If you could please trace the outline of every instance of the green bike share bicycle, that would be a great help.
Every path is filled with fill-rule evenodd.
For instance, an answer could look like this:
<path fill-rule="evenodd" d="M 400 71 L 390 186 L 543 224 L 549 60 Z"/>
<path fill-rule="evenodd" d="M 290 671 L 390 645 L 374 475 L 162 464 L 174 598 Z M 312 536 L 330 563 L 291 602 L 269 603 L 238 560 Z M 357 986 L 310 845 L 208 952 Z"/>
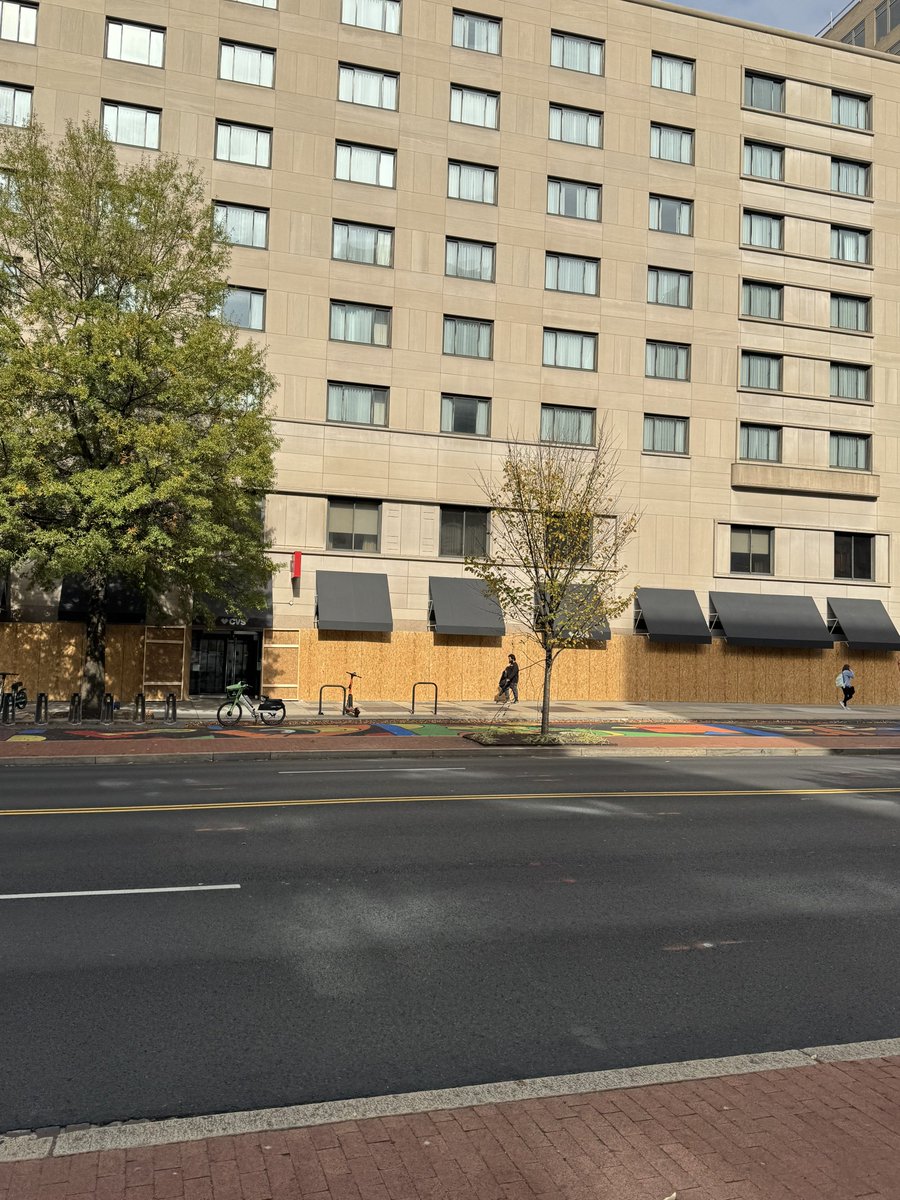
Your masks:
<path fill-rule="evenodd" d="M 225 687 L 227 698 L 217 711 L 217 718 L 221 726 L 233 726 L 238 724 L 245 710 L 252 716 L 254 722 L 261 722 L 266 725 L 279 725 L 285 720 L 286 712 L 284 702 L 281 698 L 261 697 L 258 705 L 254 705 L 248 694 L 248 683 L 241 681 Z"/>

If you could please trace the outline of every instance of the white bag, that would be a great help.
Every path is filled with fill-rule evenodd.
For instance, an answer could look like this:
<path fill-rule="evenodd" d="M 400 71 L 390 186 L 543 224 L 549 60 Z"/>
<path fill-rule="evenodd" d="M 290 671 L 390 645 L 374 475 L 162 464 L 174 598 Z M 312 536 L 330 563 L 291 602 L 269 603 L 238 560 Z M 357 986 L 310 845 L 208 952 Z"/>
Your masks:
<path fill-rule="evenodd" d="M 836 676 L 835 681 L 835 686 L 838 688 L 843 688 L 844 684 L 843 675 L 843 671 Z"/>

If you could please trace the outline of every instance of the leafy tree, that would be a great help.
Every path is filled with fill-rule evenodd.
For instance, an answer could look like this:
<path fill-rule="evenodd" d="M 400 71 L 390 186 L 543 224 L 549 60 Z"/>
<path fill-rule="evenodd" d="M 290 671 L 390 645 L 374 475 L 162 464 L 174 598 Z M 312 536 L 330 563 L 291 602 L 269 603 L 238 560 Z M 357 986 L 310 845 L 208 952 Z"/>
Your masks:
<path fill-rule="evenodd" d="M 544 663 L 541 734 L 549 732 L 551 684 L 554 663 L 563 650 L 588 644 L 597 629 L 626 610 L 635 595 L 618 590 L 625 569 L 620 555 L 637 527 L 637 515 L 622 512 L 616 484 L 618 456 L 606 430 L 601 429 L 596 448 L 551 444 L 528 446 L 512 442 L 497 477 L 482 477 L 481 486 L 491 511 L 491 553 L 466 559 L 466 569 L 480 579 L 511 621 L 526 630 L 542 649 Z"/>
<path fill-rule="evenodd" d="M 97 708 L 104 690 L 107 595 L 113 579 L 140 590 L 151 607 L 183 620 L 221 600 L 234 612 L 260 603 L 273 569 L 263 528 L 262 505 L 273 480 L 273 453 L 277 445 L 264 404 L 273 386 L 259 346 L 244 343 L 220 315 L 231 252 L 214 228 L 205 187 L 197 171 L 164 154 L 126 166 L 102 131 L 87 121 L 53 142 L 39 125 L 6 131 L 0 138 L 0 435 L 0 574 L 10 566 L 36 585 L 51 586 L 67 575 L 81 576 L 89 599 L 82 694 L 89 712 Z"/>

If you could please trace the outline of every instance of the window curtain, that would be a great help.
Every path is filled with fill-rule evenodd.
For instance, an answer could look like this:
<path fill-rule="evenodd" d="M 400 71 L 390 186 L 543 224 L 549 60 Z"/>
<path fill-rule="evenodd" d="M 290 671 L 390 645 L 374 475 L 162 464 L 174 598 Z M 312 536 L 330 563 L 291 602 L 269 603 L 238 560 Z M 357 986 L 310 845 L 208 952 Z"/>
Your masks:
<path fill-rule="evenodd" d="M 215 210 L 216 224 L 225 236 L 234 244 L 258 247 L 265 247 L 267 230 L 267 213 L 241 206 L 217 205 Z"/>
<path fill-rule="evenodd" d="M 386 346 L 388 342 L 389 311 L 370 306 L 333 304 L 331 311 L 331 338 L 336 340 Z"/>
<path fill-rule="evenodd" d="M 866 263 L 869 259 L 868 248 L 868 233 L 862 231 L 837 227 L 832 227 L 831 234 L 831 257 L 842 261 Z"/>
<path fill-rule="evenodd" d="M 869 331 L 869 300 L 849 296 L 831 295 L 831 327 L 856 331 Z"/>
<path fill-rule="evenodd" d="M 465 48 L 493 54 L 499 53 L 500 23 L 470 14 L 454 13 L 453 20 L 453 45 Z"/>
<path fill-rule="evenodd" d="M 832 160 L 831 169 L 831 190 L 845 194 L 863 196 L 867 196 L 869 191 L 869 169 L 867 165 L 846 160 Z"/>
<path fill-rule="evenodd" d="M 674 380 L 686 380 L 688 376 L 688 346 L 670 343 L 648 342 L 646 348 L 646 373 L 647 377 Z"/>
<path fill-rule="evenodd" d="M 768 248 L 781 249 L 783 245 L 783 219 L 765 214 L 745 212 L 743 216 L 743 240 L 745 244 Z"/>
<path fill-rule="evenodd" d="M 342 19 L 344 23 L 383 31 L 396 34 L 400 29 L 400 15 L 401 7 L 400 0 L 343 0 Z"/>
<path fill-rule="evenodd" d="M 671 198 L 651 196 L 650 201 L 650 224 L 652 229 L 670 233 L 690 235 L 692 223 L 692 203 L 688 201 L 682 201 Z"/>
<path fill-rule="evenodd" d="M 592 443 L 593 414 L 591 410 L 551 406 L 542 406 L 540 435 L 542 441 L 558 442 L 588 445 Z"/>
<path fill-rule="evenodd" d="M 660 55 L 654 55 L 652 61 L 652 85 L 666 89 L 687 93 L 692 93 L 694 89 L 694 63 L 686 60 Z"/>
<path fill-rule="evenodd" d="M 487 244 L 450 239 L 447 243 L 447 257 L 446 270 L 448 275 L 463 278 L 485 281 L 492 281 L 494 251 L 493 247 Z"/>
<path fill-rule="evenodd" d="M 691 307 L 691 275 L 687 273 L 651 267 L 648 277 L 648 302 L 668 306 Z"/>
<path fill-rule="evenodd" d="M 869 101 L 864 98 L 844 93 L 832 93 L 832 123 L 850 128 L 867 129 L 869 125 Z"/>
<path fill-rule="evenodd" d="M 774 356 L 751 354 L 744 353 L 741 360 L 741 384 L 745 387 L 773 390 L 781 390 L 781 359 Z"/>
<path fill-rule="evenodd" d="M 449 170 L 449 190 L 451 198 L 494 204 L 496 172 L 472 164 L 450 163 Z"/>
<path fill-rule="evenodd" d="M 747 142 L 744 147 L 744 173 L 754 177 L 772 180 L 784 180 L 784 153 L 783 149 L 757 143 Z"/>
<path fill-rule="evenodd" d="M 442 400 L 442 431 L 485 437 L 488 433 L 489 411 L 490 406 L 488 401 L 471 397 L 443 395 Z"/>
<path fill-rule="evenodd" d="M 869 469 L 869 453 L 870 439 L 866 436 L 852 434 L 830 433 L 830 465 L 836 468 L 858 470 L 864 471 Z"/>
<path fill-rule="evenodd" d="M 543 359 L 544 365 L 580 369 L 593 370 L 595 365 L 595 338 L 591 335 L 549 330 L 544 330 L 544 352 Z"/>
<path fill-rule="evenodd" d="M 224 320 L 240 328 L 259 330 L 263 328 L 263 316 L 264 298 L 262 293 L 239 288 L 235 288 L 227 290 L 222 308 L 222 315 Z"/>
<path fill-rule="evenodd" d="M 869 385 L 869 373 L 866 368 L 848 364 L 832 363 L 830 369 L 830 392 L 833 397 L 865 400 L 868 399 Z"/>
<path fill-rule="evenodd" d="M 386 394 L 384 390 L 358 385 L 338 385 L 330 384 L 328 391 L 328 419 L 332 421 L 380 425 L 384 425 L 386 420 Z"/>
<path fill-rule="evenodd" d="M 740 457 L 747 460 L 776 462 L 780 461 L 780 430 L 774 427 L 751 425 L 741 425 L 740 432 Z"/>
<path fill-rule="evenodd" d="M 743 284 L 743 315 L 779 320 L 782 318 L 782 308 L 783 292 L 782 288 L 766 284 L 746 281 Z"/>
<path fill-rule="evenodd" d="M 548 213 L 579 219 L 598 220 L 600 213 L 600 187 L 550 179 L 548 183 Z"/>
<path fill-rule="evenodd" d="M 491 128 L 497 128 L 498 122 L 499 98 L 493 94 L 476 90 L 454 86 L 451 90 L 451 121 Z"/>
<path fill-rule="evenodd" d="M 221 73 L 224 78 L 261 86 L 271 87 L 274 79 L 274 54 L 253 48 L 237 45 L 223 44 L 221 48 Z"/>
<path fill-rule="evenodd" d="M 445 318 L 444 329 L 444 354 L 490 359 L 492 327 L 490 323 L 456 318 Z"/>
<path fill-rule="evenodd" d="M 603 70 L 602 54 L 603 48 L 602 43 L 568 35 L 552 34 L 551 65 L 565 69 L 587 73 L 600 76 Z"/>
<path fill-rule="evenodd" d="M 334 227 L 334 257 L 341 260 L 390 267 L 392 258 L 392 231 L 367 226 L 344 223 L 336 223 Z"/>
<path fill-rule="evenodd" d="M 21 127 L 27 125 L 31 117 L 32 105 L 32 92 L 8 86 L 0 86 L 0 125 Z"/>
<path fill-rule="evenodd" d="M 763 76 L 749 75 L 745 78 L 745 102 L 746 106 L 767 111 L 778 112 L 784 112 L 784 82 Z"/>
<path fill-rule="evenodd" d="M 597 291 L 597 262 L 576 256 L 547 255 L 545 285 L 548 290 L 555 290 L 573 293 L 595 295 Z"/>
<path fill-rule="evenodd" d="M 664 453 L 685 454 L 686 450 L 687 421 L 681 418 L 654 416 L 644 416 L 644 449 Z"/>
<path fill-rule="evenodd" d="M 664 160 L 689 164 L 693 161 L 693 132 L 679 128 L 659 125 L 651 125 L 651 157 Z"/>
<path fill-rule="evenodd" d="M 601 119 L 599 114 L 559 106 L 550 105 L 550 139 L 582 145 L 597 147 L 601 146 Z"/>
<path fill-rule="evenodd" d="M 353 67 L 340 66 L 339 99 L 357 104 L 388 109 L 395 109 L 397 105 L 397 77 L 389 74 Z"/>

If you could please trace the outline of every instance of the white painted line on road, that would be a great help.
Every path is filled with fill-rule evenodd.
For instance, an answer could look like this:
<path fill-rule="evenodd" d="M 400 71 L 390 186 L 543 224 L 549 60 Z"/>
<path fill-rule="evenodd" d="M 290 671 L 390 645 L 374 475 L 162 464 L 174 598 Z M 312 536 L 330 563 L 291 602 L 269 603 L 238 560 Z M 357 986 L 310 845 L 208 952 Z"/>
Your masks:
<path fill-rule="evenodd" d="M 148 888 L 116 889 L 10 894 L 0 894 L 0 901 L 54 898 L 91 897 L 100 896 L 148 894 L 199 892 L 225 890 L 240 890 L 241 885 L 236 883 L 226 884 L 179 886 Z"/>
<path fill-rule="evenodd" d="M 277 774 L 286 775 L 319 774 L 328 773 L 346 774 L 353 773 L 364 773 L 368 774 L 380 772 L 395 773 L 414 773 L 433 772 L 466 771 L 465 767 L 444 767 L 438 768 L 434 767 L 418 768 L 392 768 L 371 768 L 361 769 L 357 768 L 347 769 L 313 769 L 279 770 Z"/>

